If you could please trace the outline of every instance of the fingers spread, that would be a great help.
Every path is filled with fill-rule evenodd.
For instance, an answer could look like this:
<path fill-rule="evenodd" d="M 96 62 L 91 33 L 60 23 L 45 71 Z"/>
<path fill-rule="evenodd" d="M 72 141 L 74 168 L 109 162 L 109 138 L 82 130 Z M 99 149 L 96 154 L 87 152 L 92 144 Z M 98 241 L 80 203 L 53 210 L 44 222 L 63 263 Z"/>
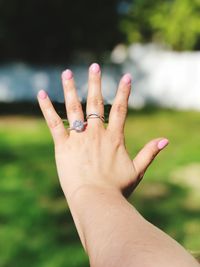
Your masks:
<path fill-rule="evenodd" d="M 102 117 L 104 114 L 104 106 L 102 94 L 101 89 L 101 70 L 99 65 L 95 63 L 90 66 L 89 71 L 88 89 L 87 106 L 87 115 L 93 114 L 97 114 Z M 88 126 L 103 126 L 103 122 L 99 118 L 90 116 L 88 119 Z"/>
<path fill-rule="evenodd" d="M 75 120 L 79 120 L 83 121 L 84 119 L 84 117 L 81 104 L 79 100 L 75 86 L 75 83 L 73 78 L 73 74 L 71 70 L 67 70 L 62 73 L 62 81 L 63 85 L 65 102 L 67 113 L 68 120 L 71 126 Z"/>
<path fill-rule="evenodd" d="M 125 74 L 122 78 L 119 84 L 118 91 L 111 109 L 109 117 L 109 122 L 108 129 L 111 131 L 122 134 L 124 130 L 124 126 L 127 112 L 129 95 L 130 95 L 131 85 L 132 78 L 130 74 Z"/>
<path fill-rule="evenodd" d="M 48 126 L 50 130 L 55 143 L 63 142 L 63 140 L 67 137 L 67 133 L 64 126 L 62 121 L 58 114 L 56 112 L 47 94 L 44 90 L 40 90 L 38 94 L 38 101 L 41 109 L 46 121 Z"/>
<path fill-rule="evenodd" d="M 159 152 L 167 146 L 169 142 L 167 139 L 163 138 L 159 138 L 151 141 L 144 146 L 137 155 L 133 161 L 133 163 L 135 167 L 138 174 L 139 178 L 142 178 L 145 172 L 148 167 L 152 162 Z"/>

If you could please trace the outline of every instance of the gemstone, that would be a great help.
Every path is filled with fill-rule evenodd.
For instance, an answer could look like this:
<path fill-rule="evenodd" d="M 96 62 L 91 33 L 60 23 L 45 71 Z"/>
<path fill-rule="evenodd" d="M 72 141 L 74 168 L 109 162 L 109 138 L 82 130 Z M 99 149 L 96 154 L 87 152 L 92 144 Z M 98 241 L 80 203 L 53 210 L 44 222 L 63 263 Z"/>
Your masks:
<path fill-rule="evenodd" d="M 77 120 L 73 122 L 73 128 L 78 132 L 79 132 L 83 131 L 84 127 L 84 123 L 82 121 L 78 120 Z"/>

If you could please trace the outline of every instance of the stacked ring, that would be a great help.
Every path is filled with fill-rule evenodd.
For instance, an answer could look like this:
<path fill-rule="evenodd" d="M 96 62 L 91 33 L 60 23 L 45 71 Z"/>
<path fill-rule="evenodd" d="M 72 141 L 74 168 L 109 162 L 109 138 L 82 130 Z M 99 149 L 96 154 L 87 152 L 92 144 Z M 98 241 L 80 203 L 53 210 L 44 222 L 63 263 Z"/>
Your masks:
<path fill-rule="evenodd" d="M 89 114 L 88 114 L 86 118 L 87 120 L 90 119 L 99 118 L 103 123 L 105 121 L 105 117 L 100 115 L 97 113 L 91 113 Z"/>
<path fill-rule="evenodd" d="M 84 131 L 85 127 L 87 124 L 88 123 L 80 120 L 75 120 L 72 124 L 72 126 L 68 128 L 69 131 L 74 130 L 77 132 L 81 132 Z M 98 118 L 103 122 L 105 121 L 105 117 L 100 115 L 97 113 L 90 113 L 86 118 L 87 120 L 90 119 Z"/>

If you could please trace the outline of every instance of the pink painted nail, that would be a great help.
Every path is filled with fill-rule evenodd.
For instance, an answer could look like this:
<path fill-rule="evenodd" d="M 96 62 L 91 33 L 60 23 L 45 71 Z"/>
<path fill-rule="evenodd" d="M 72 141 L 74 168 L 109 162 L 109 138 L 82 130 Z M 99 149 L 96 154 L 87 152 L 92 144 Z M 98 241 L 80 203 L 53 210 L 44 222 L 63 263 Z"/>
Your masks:
<path fill-rule="evenodd" d="M 62 72 L 62 79 L 65 80 L 69 80 L 73 78 L 73 74 L 71 70 L 68 69 Z"/>
<path fill-rule="evenodd" d="M 157 146 L 158 146 L 158 150 L 159 148 L 160 150 L 167 146 L 169 143 L 168 139 L 163 139 L 160 141 L 159 142 Z"/>
<path fill-rule="evenodd" d="M 95 63 L 94 63 L 90 66 L 89 70 L 90 68 L 90 72 L 91 71 L 95 74 L 99 73 L 100 72 L 100 68 L 99 64 Z"/>
<path fill-rule="evenodd" d="M 128 85 L 131 84 L 132 80 L 132 78 L 131 74 L 128 73 L 126 74 L 122 77 L 122 81 L 126 84 Z"/>
<path fill-rule="evenodd" d="M 47 93 L 43 90 L 40 90 L 38 93 L 38 97 L 41 99 L 45 99 L 47 97 Z"/>

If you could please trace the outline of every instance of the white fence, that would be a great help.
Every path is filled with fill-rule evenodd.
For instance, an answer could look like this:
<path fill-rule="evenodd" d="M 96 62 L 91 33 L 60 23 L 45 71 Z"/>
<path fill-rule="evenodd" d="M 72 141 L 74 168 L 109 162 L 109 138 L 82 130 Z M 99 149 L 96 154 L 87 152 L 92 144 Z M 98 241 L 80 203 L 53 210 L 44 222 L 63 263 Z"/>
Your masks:
<path fill-rule="evenodd" d="M 122 73 L 129 72 L 133 75 L 134 79 L 133 86 L 133 91 L 131 95 L 129 104 L 133 107 L 142 107 L 148 103 L 171 108 L 186 109 L 193 109 L 200 110 L 200 52 L 185 52 L 179 53 L 163 50 L 151 44 L 143 46 L 139 44 L 135 44 L 127 48 L 122 45 L 116 47 L 111 54 L 111 64 L 103 66 L 103 95 L 107 102 L 112 102 L 116 91 L 117 84 Z M 26 100 L 35 101 L 37 92 L 41 88 L 48 91 L 52 99 L 60 102 L 64 101 L 60 79 L 60 72 L 65 68 L 71 68 L 74 72 L 80 98 L 86 98 L 87 92 L 87 70 L 88 66 L 81 65 L 67 66 L 50 66 L 42 67 L 30 66 L 19 63 L 14 64 L 0 65 L 0 101 L 9 102 L 13 101 Z"/>

